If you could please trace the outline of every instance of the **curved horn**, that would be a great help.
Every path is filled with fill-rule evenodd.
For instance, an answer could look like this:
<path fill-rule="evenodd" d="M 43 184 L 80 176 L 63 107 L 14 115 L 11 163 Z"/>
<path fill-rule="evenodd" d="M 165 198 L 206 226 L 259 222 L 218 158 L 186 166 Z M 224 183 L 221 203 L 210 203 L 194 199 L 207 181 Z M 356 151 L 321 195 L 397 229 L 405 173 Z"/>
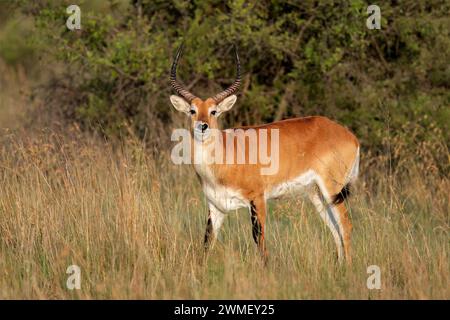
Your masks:
<path fill-rule="evenodd" d="M 217 104 L 229 96 L 233 94 L 237 91 L 239 87 L 241 82 L 240 65 L 240 61 L 236 45 L 234 45 L 235 55 L 236 61 L 237 73 L 236 78 L 233 84 L 225 90 L 217 94 L 213 97 L 212 98 Z"/>
<path fill-rule="evenodd" d="M 178 61 L 182 53 L 184 45 L 184 42 L 178 49 L 174 60 L 171 68 L 170 79 L 171 84 L 173 89 L 190 103 L 192 100 L 196 98 L 196 96 L 191 93 L 180 84 L 176 79 L 176 72 Z"/>

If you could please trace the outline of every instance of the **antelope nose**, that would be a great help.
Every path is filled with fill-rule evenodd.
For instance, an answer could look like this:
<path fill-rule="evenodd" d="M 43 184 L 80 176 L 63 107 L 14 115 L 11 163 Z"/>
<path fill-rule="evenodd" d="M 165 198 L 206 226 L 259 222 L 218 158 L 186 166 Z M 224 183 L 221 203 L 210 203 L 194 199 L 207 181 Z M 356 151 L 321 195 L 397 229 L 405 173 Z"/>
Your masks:
<path fill-rule="evenodd" d="M 201 126 L 201 128 L 202 132 L 206 131 L 208 128 L 208 124 L 207 123 L 203 123 Z"/>

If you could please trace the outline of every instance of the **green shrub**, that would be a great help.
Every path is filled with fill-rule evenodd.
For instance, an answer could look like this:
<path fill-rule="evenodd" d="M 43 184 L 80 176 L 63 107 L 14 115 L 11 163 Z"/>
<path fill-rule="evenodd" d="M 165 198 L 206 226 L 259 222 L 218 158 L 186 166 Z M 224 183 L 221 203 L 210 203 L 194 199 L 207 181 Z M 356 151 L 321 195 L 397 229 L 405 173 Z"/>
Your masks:
<path fill-rule="evenodd" d="M 117 135 L 130 130 L 157 146 L 165 146 L 168 134 L 174 113 L 167 100 L 171 92 L 168 76 L 174 51 L 184 40 L 186 48 L 179 67 L 179 77 L 201 97 L 210 96 L 231 83 L 235 72 L 231 45 L 237 42 L 244 70 L 243 85 L 237 106 L 225 118 L 225 125 L 251 124 L 291 117 L 318 114 L 329 116 L 350 127 L 358 136 L 366 149 L 375 154 L 386 151 L 386 140 L 403 136 L 412 148 L 418 141 L 441 141 L 448 150 L 449 133 L 450 69 L 449 4 L 444 1 L 386 1 L 381 4 L 382 30 L 366 29 L 366 1 L 280 1 L 274 0 L 252 1 L 214 1 L 144 0 L 118 3 L 112 0 L 108 9 L 95 10 L 82 3 L 82 30 L 71 32 L 65 26 L 65 3 L 58 1 L 42 1 L 22 4 L 22 10 L 33 15 L 37 22 L 36 39 L 46 45 L 51 56 L 57 58 L 66 68 L 60 80 L 51 81 L 47 87 L 46 107 L 68 121 L 76 121 L 86 128 L 98 130 L 108 135 Z M 448 170 L 448 156 L 444 153 L 434 155 L 443 163 L 444 171 Z M 410 135 L 416 129 L 422 133 Z"/>

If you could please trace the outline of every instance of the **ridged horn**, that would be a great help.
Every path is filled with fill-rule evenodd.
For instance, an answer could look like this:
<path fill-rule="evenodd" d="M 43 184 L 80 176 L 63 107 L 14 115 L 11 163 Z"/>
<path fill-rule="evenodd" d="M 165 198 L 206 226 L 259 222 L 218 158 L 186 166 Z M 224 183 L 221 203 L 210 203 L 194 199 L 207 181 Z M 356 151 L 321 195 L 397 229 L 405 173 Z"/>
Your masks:
<path fill-rule="evenodd" d="M 181 55 L 184 47 L 184 42 L 178 49 L 176 53 L 176 55 L 171 68 L 170 79 L 171 84 L 173 89 L 180 95 L 188 102 L 190 103 L 193 99 L 197 98 L 196 96 L 191 93 L 180 84 L 176 79 L 176 71 L 178 62 Z"/>
<path fill-rule="evenodd" d="M 233 94 L 238 90 L 241 83 L 240 65 L 240 61 L 237 48 L 235 44 L 234 47 L 235 54 L 237 73 L 236 78 L 233 84 L 229 87 L 223 91 L 217 94 L 213 97 L 212 98 L 217 104 L 219 103 L 229 96 Z"/>

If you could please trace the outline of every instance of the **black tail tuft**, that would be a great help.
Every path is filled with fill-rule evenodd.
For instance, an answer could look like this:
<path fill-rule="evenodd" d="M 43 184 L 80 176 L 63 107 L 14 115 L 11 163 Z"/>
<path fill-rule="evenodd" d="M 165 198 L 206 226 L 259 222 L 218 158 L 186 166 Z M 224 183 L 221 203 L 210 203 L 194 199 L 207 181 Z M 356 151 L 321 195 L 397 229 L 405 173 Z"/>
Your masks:
<path fill-rule="evenodd" d="M 350 184 L 346 184 L 338 194 L 334 195 L 332 200 L 332 204 L 336 205 L 341 203 L 350 196 Z"/>

